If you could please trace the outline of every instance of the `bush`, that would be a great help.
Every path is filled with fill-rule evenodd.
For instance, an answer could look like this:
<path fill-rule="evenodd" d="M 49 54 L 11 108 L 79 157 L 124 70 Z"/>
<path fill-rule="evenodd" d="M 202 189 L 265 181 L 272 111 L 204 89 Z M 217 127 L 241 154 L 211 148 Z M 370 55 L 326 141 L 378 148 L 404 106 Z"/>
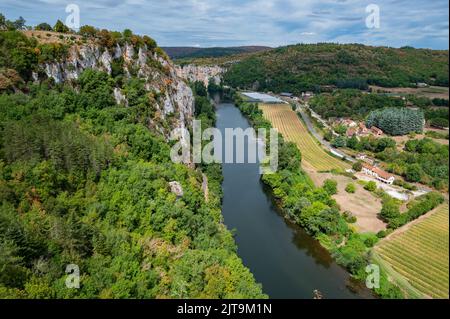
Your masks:
<path fill-rule="evenodd" d="M 346 221 L 347 222 L 351 224 L 353 224 L 357 222 L 357 217 L 352 214 L 351 212 L 347 211 L 346 210 L 343 214 L 343 216 Z"/>
<path fill-rule="evenodd" d="M 383 201 L 382 209 L 380 215 L 384 221 L 388 222 L 393 219 L 398 218 L 400 215 L 400 205 L 397 200 L 394 199 L 389 196 L 386 196 L 386 197 Z"/>
<path fill-rule="evenodd" d="M 430 120 L 430 125 L 437 128 L 448 128 L 449 126 L 449 120 L 445 118 L 435 118 Z"/>
<path fill-rule="evenodd" d="M 342 136 L 338 136 L 340 137 L 336 137 L 331 143 L 333 147 L 340 148 L 345 147 L 347 142 L 346 138 Z"/>
<path fill-rule="evenodd" d="M 377 186 L 376 182 L 372 181 L 371 181 L 367 183 L 366 184 L 364 187 L 367 191 L 373 192 L 377 190 Z"/>
<path fill-rule="evenodd" d="M 53 28 L 53 30 L 56 32 L 63 33 L 67 33 L 71 30 L 60 20 L 58 20 Z"/>
<path fill-rule="evenodd" d="M 328 180 L 325 180 L 323 187 L 326 192 L 330 195 L 334 195 L 337 194 L 337 181 L 330 179 L 326 179 Z"/>
<path fill-rule="evenodd" d="M 44 31 L 52 31 L 52 27 L 47 23 L 42 23 L 38 25 L 35 28 L 35 30 Z"/>
<path fill-rule="evenodd" d="M 353 170 L 357 172 L 361 172 L 363 167 L 363 165 L 361 161 L 357 161 L 359 162 L 354 163 L 352 167 Z"/>
<path fill-rule="evenodd" d="M 346 189 L 345 189 L 347 193 L 354 194 L 356 191 L 356 187 L 353 183 L 349 183 L 346 187 Z"/>

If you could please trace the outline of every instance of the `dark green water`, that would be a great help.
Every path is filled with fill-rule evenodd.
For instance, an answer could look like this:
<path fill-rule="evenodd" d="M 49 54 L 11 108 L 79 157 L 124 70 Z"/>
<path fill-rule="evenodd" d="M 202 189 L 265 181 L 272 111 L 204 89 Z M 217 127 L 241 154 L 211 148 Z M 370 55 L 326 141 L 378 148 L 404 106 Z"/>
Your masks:
<path fill-rule="evenodd" d="M 359 283 L 352 281 L 347 272 L 335 263 L 328 252 L 298 226 L 284 219 L 275 206 L 260 180 L 259 164 L 223 164 L 224 181 L 223 186 L 224 193 L 223 212 L 225 223 L 229 229 L 235 229 L 238 252 L 244 263 L 252 272 L 258 282 L 262 284 L 264 292 L 272 298 L 312 298 L 314 290 L 319 289 L 327 299 L 342 298 L 371 298 L 370 292 Z M 249 124 L 246 119 L 233 104 L 217 104 L 217 126 L 222 132 L 223 137 L 225 128 L 248 128 Z"/>

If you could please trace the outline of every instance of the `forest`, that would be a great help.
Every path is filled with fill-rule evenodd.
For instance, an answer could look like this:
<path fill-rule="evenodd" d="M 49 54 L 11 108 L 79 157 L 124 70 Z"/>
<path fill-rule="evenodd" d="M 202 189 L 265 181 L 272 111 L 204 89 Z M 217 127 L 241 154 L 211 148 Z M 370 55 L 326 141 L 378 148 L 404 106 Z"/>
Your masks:
<path fill-rule="evenodd" d="M 7 23 L 9 31 L 0 31 L 0 298 L 254 298 L 267 298 L 260 286 L 238 256 L 232 233 L 223 225 L 221 213 L 221 167 L 216 165 L 199 165 L 196 169 L 170 161 L 170 145 L 160 133 L 150 129 L 148 124 L 155 111 L 152 100 L 147 98 L 143 80 L 133 76 L 127 78 L 118 73 L 109 74 L 88 69 L 74 83 L 56 84 L 50 79 L 35 83 L 29 82 L 32 71 L 46 51 L 2 19 L 1 23 Z M 127 30 L 114 39 L 114 34 L 84 27 L 83 32 L 95 31 L 95 42 L 110 39 L 117 41 L 143 41 L 152 45 L 149 37 L 135 37 Z M 197 107 L 196 116 L 213 124 L 215 120 L 210 103 L 194 88 Z M 77 265 L 81 276 L 79 289 L 66 288 L 67 270 L 68 265 Z M 116 103 L 112 92 L 118 84 L 127 93 L 128 107 Z M 175 181 L 182 186 L 182 195 L 174 193 L 169 184 Z M 202 189 L 203 174 L 207 175 L 209 191 L 207 199 Z M 45 54 L 49 60 L 63 55 L 65 46 L 54 55 Z"/>
<path fill-rule="evenodd" d="M 301 44 L 282 47 L 265 52 L 253 54 L 232 65 L 225 75 L 225 83 L 236 88 L 264 91 L 272 91 L 276 93 L 289 92 L 299 95 L 306 90 L 314 91 L 319 94 L 324 86 L 332 85 L 342 88 L 366 89 L 368 85 L 377 85 L 385 87 L 409 87 L 419 82 L 423 82 L 431 85 L 448 86 L 448 51 L 442 51 L 404 47 L 399 49 L 384 47 L 373 47 L 356 44 L 346 44 L 320 43 L 318 44 Z"/>

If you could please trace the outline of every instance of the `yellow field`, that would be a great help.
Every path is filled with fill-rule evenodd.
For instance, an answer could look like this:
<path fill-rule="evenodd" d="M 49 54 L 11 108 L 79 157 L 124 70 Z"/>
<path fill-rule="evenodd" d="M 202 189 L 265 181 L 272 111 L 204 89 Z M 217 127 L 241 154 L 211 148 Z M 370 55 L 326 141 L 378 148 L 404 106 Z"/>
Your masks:
<path fill-rule="evenodd" d="M 377 255 L 385 262 L 397 273 L 392 276 L 400 275 L 417 291 L 428 297 L 449 299 L 449 206 L 446 204 L 441 206 L 429 217 L 424 219 L 413 225 L 408 229 L 389 239 L 382 241 L 379 246 L 375 249 Z"/>
<path fill-rule="evenodd" d="M 273 127 L 277 129 L 283 136 L 286 141 L 294 142 L 298 147 L 302 154 L 303 160 L 315 169 L 319 171 L 328 171 L 334 169 L 348 169 L 349 165 L 340 160 L 335 158 L 327 153 L 310 134 L 303 123 L 289 105 L 285 104 L 260 104 L 259 107 L 264 113 L 264 117 L 271 122 Z"/>

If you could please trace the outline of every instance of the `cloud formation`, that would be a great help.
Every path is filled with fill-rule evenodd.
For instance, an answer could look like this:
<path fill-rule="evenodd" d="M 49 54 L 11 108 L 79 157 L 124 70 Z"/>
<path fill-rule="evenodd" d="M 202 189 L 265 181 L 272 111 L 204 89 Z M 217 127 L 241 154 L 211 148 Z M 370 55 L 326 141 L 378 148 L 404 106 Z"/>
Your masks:
<path fill-rule="evenodd" d="M 259 45 L 277 46 L 298 43 L 332 42 L 349 43 L 358 43 L 399 47 L 405 45 L 438 49 L 448 49 L 449 33 L 448 0 L 423 1 L 419 0 L 234 0 L 68 0 L 1 0 L 0 11 L 12 20 L 22 15 L 31 26 L 46 21 L 53 23 L 59 18 L 64 21 L 66 16 L 65 8 L 69 3 L 79 4 L 81 12 L 81 23 L 114 30 L 129 28 L 140 34 L 147 34 L 153 37 L 163 46 L 214 46 Z M 373 3 L 380 7 L 380 19 L 381 25 L 379 29 L 367 29 L 365 21 L 367 16 L 366 7 Z"/>

